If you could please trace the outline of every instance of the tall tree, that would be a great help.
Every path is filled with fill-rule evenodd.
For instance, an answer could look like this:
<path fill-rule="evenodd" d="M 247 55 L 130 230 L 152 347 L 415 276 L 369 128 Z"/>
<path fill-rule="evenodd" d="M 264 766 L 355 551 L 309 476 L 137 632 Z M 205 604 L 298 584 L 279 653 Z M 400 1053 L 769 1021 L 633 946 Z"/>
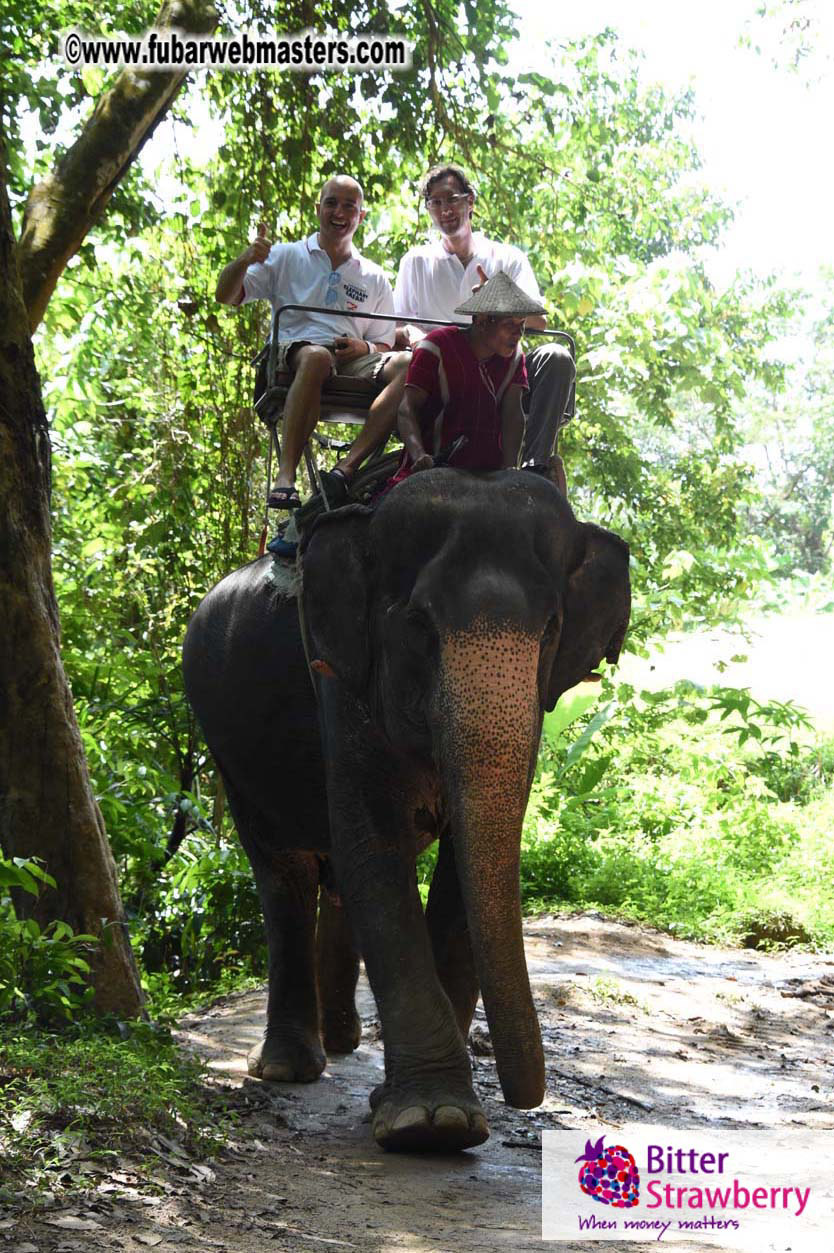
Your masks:
<path fill-rule="evenodd" d="M 98 1007 L 128 1016 L 141 1008 L 141 992 L 123 917 L 113 860 L 98 807 L 93 797 L 72 702 L 59 651 L 59 621 L 51 573 L 50 442 L 23 299 L 2 160 L 0 170 L 0 628 L 0 842 L 7 856 L 41 856 L 59 887 L 45 893 L 34 907 L 42 922 L 61 917 L 77 930 L 102 937 L 92 961 Z"/>
<path fill-rule="evenodd" d="M 127 68 L 118 74 L 112 86 L 99 97 L 93 112 L 75 143 L 63 155 L 52 172 L 31 189 L 26 205 L 19 245 L 19 261 L 25 302 L 32 332 L 40 324 L 49 299 L 66 265 L 103 214 L 117 186 L 165 114 L 185 81 L 186 70 L 143 72 Z M 166 0 L 154 23 L 160 30 L 174 26 L 188 33 L 202 36 L 215 30 L 219 18 L 211 0 Z"/>
<path fill-rule="evenodd" d="M 171 103 L 186 77 L 183 73 L 141 74 L 125 69 L 117 77 L 52 175 L 34 189 L 27 204 L 20 250 L 15 244 L 6 184 L 5 142 L 0 135 L 0 493 L 0 844 L 8 856 L 40 857 L 58 884 L 33 906 L 42 923 L 60 917 L 76 930 L 100 937 L 93 960 L 93 980 L 98 1008 L 130 1016 L 140 1011 L 143 998 L 124 920 L 111 850 L 91 786 L 72 700 L 60 656 L 60 624 L 52 583 L 50 500 L 51 457 L 50 442 L 29 331 L 38 324 L 64 267 L 103 212 L 114 190 Z M 164 6 L 155 23 L 205 34 L 217 25 L 217 12 L 208 0 L 177 0 Z"/>

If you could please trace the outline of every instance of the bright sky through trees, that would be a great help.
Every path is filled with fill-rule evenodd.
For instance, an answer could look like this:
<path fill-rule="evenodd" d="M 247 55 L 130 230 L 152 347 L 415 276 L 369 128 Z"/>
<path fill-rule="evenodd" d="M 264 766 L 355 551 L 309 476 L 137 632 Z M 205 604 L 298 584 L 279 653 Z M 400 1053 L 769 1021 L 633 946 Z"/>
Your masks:
<path fill-rule="evenodd" d="M 725 232 L 722 249 L 711 255 L 710 269 L 720 282 L 739 268 L 750 268 L 761 274 L 780 273 L 789 280 L 798 275 L 804 285 L 814 287 L 820 267 L 832 264 L 831 225 L 834 196 L 834 169 L 828 155 L 827 129 L 834 114 L 834 3 L 826 0 L 742 0 L 587 0 L 550 7 L 543 25 L 540 0 L 515 0 L 521 36 L 510 51 L 509 69 L 517 75 L 532 70 L 552 75 L 554 59 L 543 39 L 561 42 L 612 27 L 623 44 L 645 54 L 645 79 L 662 83 L 670 89 L 694 88 L 698 116 L 692 132 L 704 161 L 703 180 L 737 207 L 735 223 Z M 208 116 L 188 134 L 190 158 L 208 160 L 216 150 L 219 132 Z M 171 147 L 171 123 L 166 124 L 143 155 L 142 164 L 156 181 Z M 157 186 L 164 199 L 167 179 Z"/>
<path fill-rule="evenodd" d="M 580 4 L 563 2 L 550 11 L 543 29 L 538 0 L 517 0 L 522 38 L 511 54 L 511 66 L 518 74 L 533 68 L 547 74 L 551 61 L 541 40 L 544 34 L 562 41 L 614 27 L 624 44 L 645 52 L 647 77 L 674 89 L 692 84 L 702 119 L 694 130 L 708 183 L 735 203 L 742 202 L 717 263 L 721 277 L 738 267 L 749 267 L 761 273 L 801 271 L 804 281 L 813 281 L 820 265 L 832 265 L 832 206 L 834 202 L 834 176 L 827 137 L 834 111 L 834 5 L 828 0 L 767 0 L 652 0 L 585 0 Z M 808 20 L 807 29 L 791 30 L 791 22 Z M 800 46 L 807 50 L 793 70 L 794 56 Z"/>

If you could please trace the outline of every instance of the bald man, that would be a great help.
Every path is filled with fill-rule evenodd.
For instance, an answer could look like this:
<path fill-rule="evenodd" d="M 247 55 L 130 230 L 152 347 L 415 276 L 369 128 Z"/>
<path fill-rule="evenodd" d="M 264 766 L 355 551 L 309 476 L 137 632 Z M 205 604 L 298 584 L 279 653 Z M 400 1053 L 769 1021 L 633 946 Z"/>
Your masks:
<path fill-rule="evenodd" d="M 233 307 L 257 299 L 269 299 L 273 308 L 296 303 L 323 307 L 333 311 L 323 314 L 297 310 L 283 315 L 279 322 L 278 369 L 291 371 L 293 378 L 284 409 L 281 461 L 268 501 L 270 508 L 295 509 L 301 504 L 295 481 L 304 447 L 319 420 L 322 385 L 335 373 L 366 378 L 380 387 L 361 433 L 335 470 L 345 487 L 363 460 L 393 430 L 410 354 L 391 352 L 395 333 L 393 294 L 383 270 L 353 247 L 352 238 L 365 216 L 363 189 L 356 179 L 340 174 L 326 180 L 316 207 L 318 230 L 305 239 L 287 244 L 270 242 L 265 225 L 259 226 L 256 239 L 219 274 L 216 299 Z M 392 313 L 391 322 L 364 318 L 364 313 Z"/>

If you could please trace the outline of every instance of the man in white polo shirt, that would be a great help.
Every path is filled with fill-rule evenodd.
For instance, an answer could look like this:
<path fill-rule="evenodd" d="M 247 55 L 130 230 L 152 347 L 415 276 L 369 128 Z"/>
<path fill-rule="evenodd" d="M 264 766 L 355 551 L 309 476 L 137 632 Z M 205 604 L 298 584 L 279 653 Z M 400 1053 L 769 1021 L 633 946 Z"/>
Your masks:
<path fill-rule="evenodd" d="M 475 191 L 462 167 L 452 164 L 434 166 L 423 179 L 422 194 L 432 221 L 441 234 L 439 240 L 410 249 L 401 260 L 394 291 L 395 310 L 399 318 L 407 314 L 450 322 L 460 321 L 453 310 L 471 296 L 473 290 L 498 271 L 504 271 L 532 300 L 541 301 L 538 284 L 526 255 L 517 247 L 495 241 L 471 229 Z M 525 354 L 530 387 L 521 464 L 544 469 L 555 452 L 557 432 L 564 423 L 575 377 L 575 366 L 568 349 L 552 340 Z M 407 325 L 398 332 L 397 347 L 417 343 L 429 328 Z M 545 317 L 528 317 L 528 329 L 545 329 Z M 557 473 L 564 492 L 564 476 L 559 459 Z"/>
<path fill-rule="evenodd" d="M 325 314 L 292 311 L 279 318 L 278 369 L 290 369 L 294 375 L 284 408 L 281 462 L 268 501 L 271 508 L 294 509 L 301 503 L 294 481 L 303 450 L 319 419 L 321 388 L 333 372 L 377 381 L 382 387 L 371 406 L 363 430 L 334 472 L 343 489 L 363 460 L 392 430 L 404 385 L 408 354 L 389 352 L 394 342 L 395 323 L 362 317 L 366 313 L 394 313 L 390 284 L 379 266 L 363 257 L 352 245 L 352 237 L 365 216 L 362 187 L 354 178 L 339 174 L 325 182 L 316 209 L 319 230 L 306 239 L 288 244 L 271 244 L 262 225 L 254 242 L 222 270 L 215 295 L 220 302 L 234 306 L 257 299 L 269 299 L 274 310 L 284 304 L 310 304 L 334 310 Z"/>

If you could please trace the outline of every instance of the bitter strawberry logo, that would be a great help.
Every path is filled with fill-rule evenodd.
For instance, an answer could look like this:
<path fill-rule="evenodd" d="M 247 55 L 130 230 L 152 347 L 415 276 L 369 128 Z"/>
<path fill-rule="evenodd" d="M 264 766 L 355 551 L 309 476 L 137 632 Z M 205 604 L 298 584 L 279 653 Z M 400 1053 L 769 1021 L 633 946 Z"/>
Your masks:
<path fill-rule="evenodd" d="M 582 1163 L 578 1178 L 581 1191 L 596 1201 L 617 1208 L 629 1208 L 638 1204 L 639 1192 L 639 1172 L 633 1155 L 622 1145 L 603 1147 L 604 1135 L 594 1144 L 588 1139 L 584 1154 L 575 1160 Z"/>

